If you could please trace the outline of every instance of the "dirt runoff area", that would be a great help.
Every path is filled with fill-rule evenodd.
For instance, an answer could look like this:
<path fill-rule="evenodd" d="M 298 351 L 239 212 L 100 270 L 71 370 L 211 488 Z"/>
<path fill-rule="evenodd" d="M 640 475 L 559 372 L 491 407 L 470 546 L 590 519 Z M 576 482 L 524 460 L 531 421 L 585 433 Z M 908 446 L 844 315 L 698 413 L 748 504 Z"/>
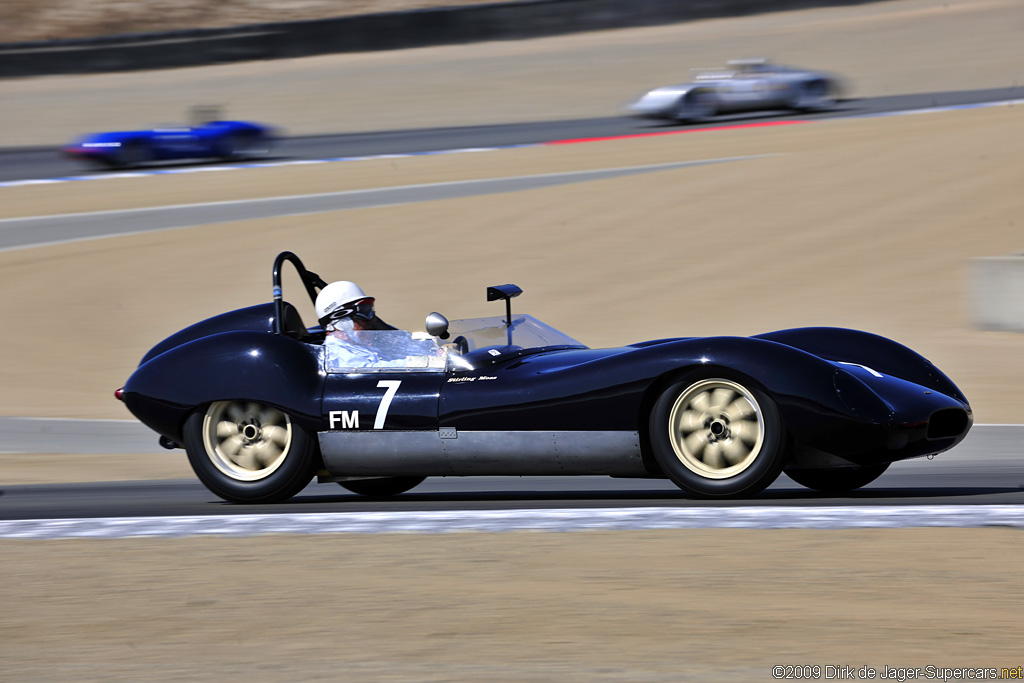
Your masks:
<path fill-rule="evenodd" d="M 948 668 L 1010 668 L 1022 665 L 1019 643 L 1020 610 L 1024 594 L 1018 574 L 1024 555 L 1019 531 L 992 529 L 843 531 L 735 530 L 288 537 L 97 541 L 1 541 L 0 646 L 4 680 L 190 681 L 198 679 L 264 681 L 772 681 L 774 666 L 806 666 L 803 680 L 826 680 L 826 667 L 874 668 L 879 681 L 887 668 L 907 673 L 907 669 Z"/>
<path fill-rule="evenodd" d="M 268 299 L 270 261 L 280 249 L 293 249 L 326 278 L 353 278 L 375 294 L 385 319 L 413 328 L 433 309 L 455 318 L 482 315 L 484 285 L 512 281 L 525 288 L 519 306 L 596 347 L 670 335 L 750 334 L 788 326 L 823 324 L 863 328 L 896 338 L 930 357 L 963 387 L 983 422 L 1022 422 L 1022 336 L 974 330 L 965 285 L 969 258 L 1020 251 L 1022 109 L 1002 108 L 701 133 L 536 149 L 0 189 L 0 218 L 149 206 L 746 156 L 745 160 L 503 195 L 190 228 L 0 253 L 1 348 L 0 415 L 127 418 L 110 396 L 153 342 L 202 317 Z M 0 540 L 0 677 L 15 680 L 402 680 L 588 681 L 773 680 L 774 665 L 852 667 L 907 678 L 909 669 L 1019 666 L 1021 532 L 1006 529 L 843 531 L 677 531 L 35 541 Z M 77 124 L 158 112 L 221 91 L 287 125 L 309 132 L 363 127 L 408 125 L 411 107 L 418 123 L 450 124 L 576 115 L 684 68 L 734 58 L 741 48 L 852 73 L 866 93 L 932 91 L 1010 86 L 1019 70 L 1019 5 L 1006 2 L 937 3 L 917 0 L 539 41 L 147 74 L 0 81 L 4 111 L 24 139 L 54 145 Z M 95 460 L 38 457 L 39 480 L 72 480 Z M 377 97 L 332 110 L 354 73 Z M 563 90 L 571 73 L 582 102 L 567 103 Z M 408 91 L 416 79 L 442 88 Z M 172 476 L 155 463 L 150 476 Z"/>

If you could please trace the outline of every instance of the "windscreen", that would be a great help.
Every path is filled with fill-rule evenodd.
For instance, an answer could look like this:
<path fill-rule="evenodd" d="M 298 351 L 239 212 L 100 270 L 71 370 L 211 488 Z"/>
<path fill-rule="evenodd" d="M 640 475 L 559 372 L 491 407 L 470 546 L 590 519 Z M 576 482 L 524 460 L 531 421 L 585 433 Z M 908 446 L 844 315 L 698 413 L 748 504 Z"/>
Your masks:
<path fill-rule="evenodd" d="M 449 325 L 450 339 L 457 347 L 461 345 L 459 338 L 465 339 L 465 353 L 487 348 L 500 352 L 557 346 L 568 346 L 578 348 L 586 348 L 583 344 L 554 328 L 528 315 L 513 316 L 511 326 L 507 326 L 505 317 L 494 317 L 454 320 Z"/>
<path fill-rule="evenodd" d="M 412 334 L 402 330 L 372 330 L 328 333 L 323 344 L 324 369 L 330 373 L 417 372 L 443 372 L 447 369 L 475 367 L 482 360 L 531 349 L 556 347 L 585 348 L 580 342 L 528 315 L 513 316 L 511 327 L 507 326 L 505 316 L 456 320 L 449 324 L 450 338 L 440 341 L 423 333 Z"/>
<path fill-rule="evenodd" d="M 323 347 L 324 368 L 330 373 L 379 372 L 444 372 L 447 365 L 447 351 L 438 346 L 437 339 L 424 335 L 414 335 L 402 330 L 366 330 L 362 331 L 334 332 L 327 334 Z"/>

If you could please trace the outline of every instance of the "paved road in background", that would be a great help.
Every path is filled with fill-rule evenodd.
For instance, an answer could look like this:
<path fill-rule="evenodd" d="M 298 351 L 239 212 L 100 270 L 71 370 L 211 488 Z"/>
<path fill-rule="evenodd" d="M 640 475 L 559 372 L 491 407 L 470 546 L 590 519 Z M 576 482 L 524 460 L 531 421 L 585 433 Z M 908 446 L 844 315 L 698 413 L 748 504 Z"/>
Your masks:
<path fill-rule="evenodd" d="M 446 199 L 523 191 L 564 184 L 583 182 L 713 164 L 750 160 L 760 156 L 748 156 L 697 160 L 642 166 L 469 180 L 302 195 L 155 207 L 64 215 L 39 216 L 17 219 L 0 219 L 0 251 L 73 241 L 260 218 L 307 215 L 324 212 L 398 205 Z"/>
<path fill-rule="evenodd" d="M 901 95 L 846 101 L 833 111 L 796 116 L 791 112 L 722 116 L 707 124 L 683 125 L 619 116 L 586 119 L 497 125 L 354 133 L 283 139 L 275 150 L 274 158 L 280 160 L 300 160 L 397 154 L 408 154 L 457 149 L 534 144 L 558 140 L 629 135 L 663 131 L 696 129 L 720 126 L 726 123 L 753 123 L 786 119 L 813 120 L 882 114 L 895 112 L 1013 100 L 1024 96 L 1024 88 L 1002 88 L 987 90 Z M 0 149 L 0 182 L 60 178 L 85 174 L 102 175 L 107 171 L 96 171 L 81 163 L 61 156 L 57 148 Z M 188 168 L 179 164 L 171 168 Z"/>

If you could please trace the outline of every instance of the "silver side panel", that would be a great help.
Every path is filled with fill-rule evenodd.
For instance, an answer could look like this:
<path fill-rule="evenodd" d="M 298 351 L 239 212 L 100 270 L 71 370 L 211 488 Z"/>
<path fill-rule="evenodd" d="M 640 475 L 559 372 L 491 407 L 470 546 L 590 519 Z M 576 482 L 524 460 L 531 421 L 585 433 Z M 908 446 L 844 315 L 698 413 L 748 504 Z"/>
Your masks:
<path fill-rule="evenodd" d="M 339 431 L 319 433 L 319 441 L 326 469 L 334 476 L 470 476 L 587 475 L 644 476 L 648 474 L 642 464 L 638 432 L 612 431 L 565 432 L 466 432 L 447 428 L 439 432 Z"/>

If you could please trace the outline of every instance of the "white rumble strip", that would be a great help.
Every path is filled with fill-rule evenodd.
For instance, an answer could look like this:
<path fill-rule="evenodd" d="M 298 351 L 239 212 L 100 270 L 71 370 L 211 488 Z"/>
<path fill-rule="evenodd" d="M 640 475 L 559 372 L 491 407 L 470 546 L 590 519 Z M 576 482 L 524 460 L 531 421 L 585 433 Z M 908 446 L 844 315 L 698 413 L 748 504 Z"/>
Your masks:
<path fill-rule="evenodd" d="M 489 511 L 423 511 L 219 516 L 196 516 L 0 521 L 0 538 L 44 540 L 78 538 L 108 539 L 137 537 L 250 536 L 273 534 L 339 534 L 491 532 L 526 531 L 565 532 L 595 530 L 642 530 L 733 528 L 752 529 L 828 529 L 997 526 L 1024 530 L 1024 505 L 942 505 L 936 506 L 737 507 L 532 509 Z"/>

